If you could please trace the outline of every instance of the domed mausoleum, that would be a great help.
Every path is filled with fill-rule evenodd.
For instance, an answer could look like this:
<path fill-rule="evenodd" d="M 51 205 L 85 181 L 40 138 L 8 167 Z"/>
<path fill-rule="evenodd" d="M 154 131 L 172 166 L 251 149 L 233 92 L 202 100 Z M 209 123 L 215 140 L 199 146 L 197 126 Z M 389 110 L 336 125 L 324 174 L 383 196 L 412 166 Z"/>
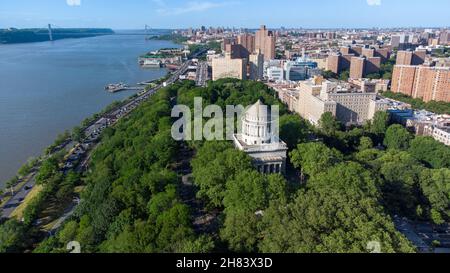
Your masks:
<path fill-rule="evenodd" d="M 287 145 L 282 141 L 279 138 L 275 121 L 277 117 L 273 117 L 269 107 L 259 100 L 242 115 L 242 127 L 241 134 L 234 134 L 234 140 L 235 146 L 246 153 L 253 158 L 253 163 L 259 172 L 268 174 L 273 173 L 284 173 L 286 168 L 287 149 Z"/>

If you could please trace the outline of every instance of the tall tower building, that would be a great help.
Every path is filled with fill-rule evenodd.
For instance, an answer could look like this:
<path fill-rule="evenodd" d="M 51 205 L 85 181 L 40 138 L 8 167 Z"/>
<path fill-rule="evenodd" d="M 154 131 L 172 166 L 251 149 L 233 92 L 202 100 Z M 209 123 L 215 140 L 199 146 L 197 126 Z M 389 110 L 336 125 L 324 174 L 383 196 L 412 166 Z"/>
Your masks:
<path fill-rule="evenodd" d="M 355 79 L 364 78 L 365 64 L 366 59 L 362 57 L 352 57 L 351 59 L 350 78 Z"/>
<path fill-rule="evenodd" d="M 251 34 L 246 33 L 238 36 L 237 41 L 237 43 L 243 47 L 247 50 L 249 54 L 251 54 L 255 52 L 255 36 Z"/>
<path fill-rule="evenodd" d="M 426 51 L 424 50 L 418 50 L 414 51 L 398 51 L 397 54 L 396 65 L 420 65 L 424 63 L 425 61 L 426 55 Z"/>
<path fill-rule="evenodd" d="M 276 54 L 275 53 L 275 48 L 276 38 L 273 32 L 268 30 L 264 25 L 256 32 L 255 41 L 255 50 L 260 50 L 261 52 L 264 56 L 264 60 L 267 61 L 273 59 L 275 59 Z"/>
<path fill-rule="evenodd" d="M 450 102 L 450 67 L 430 67 L 421 65 L 417 66 L 413 65 L 395 65 L 393 70 L 392 85 L 391 90 L 395 93 L 402 93 L 410 97 L 423 99 L 426 103 L 432 100 Z"/>
<path fill-rule="evenodd" d="M 249 59 L 249 63 L 250 79 L 253 80 L 261 80 L 263 79 L 264 69 L 264 55 L 262 55 L 259 51 L 250 55 Z"/>

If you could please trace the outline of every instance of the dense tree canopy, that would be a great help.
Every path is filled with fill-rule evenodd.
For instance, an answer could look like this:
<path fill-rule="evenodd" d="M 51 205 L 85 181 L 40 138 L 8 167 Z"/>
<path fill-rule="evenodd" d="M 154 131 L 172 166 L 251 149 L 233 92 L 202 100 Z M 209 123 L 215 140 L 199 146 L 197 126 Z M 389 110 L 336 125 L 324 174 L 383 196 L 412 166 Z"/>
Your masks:
<path fill-rule="evenodd" d="M 327 136 L 331 136 L 335 135 L 336 132 L 340 130 L 341 126 L 341 124 L 336 119 L 330 112 L 325 112 L 321 117 L 319 121 L 319 126 L 323 133 Z"/>
<path fill-rule="evenodd" d="M 410 142 L 413 138 L 411 134 L 402 126 L 397 124 L 391 126 L 387 129 L 386 134 L 384 141 L 384 145 L 388 148 L 390 149 L 394 149 L 405 150 L 409 148 Z"/>
<path fill-rule="evenodd" d="M 343 157 L 341 153 L 335 149 L 329 148 L 324 144 L 319 142 L 315 142 L 313 143 L 307 143 L 298 145 L 297 149 L 296 149 L 290 153 L 291 161 L 295 167 L 302 169 L 305 174 L 312 176 L 319 173 L 324 170 L 333 166 L 343 160 Z"/>
<path fill-rule="evenodd" d="M 284 115 L 280 117 L 280 138 L 285 141 L 290 149 L 294 149 L 297 145 L 303 142 L 307 141 L 309 134 L 309 124 L 303 119 L 297 115 Z"/>
<path fill-rule="evenodd" d="M 412 156 L 434 168 L 450 168 L 450 147 L 438 142 L 430 137 L 425 137 L 419 136 L 412 140 L 410 145 L 409 152 Z"/>
<path fill-rule="evenodd" d="M 22 224 L 15 220 L 10 220 L 0 225 L 0 253 L 9 252 L 16 252 L 22 250 L 21 248 L 25 245 L 25 241 L 27 237 L 25 228 Z"/>
<path fill-rule="evenodd" d="M 202 253 L 214 251 L 253 252 L 368 252 L 367 244 L 372 241 L 380 241 L 383 252 L 414 252 L 411 243 L 396 230 L 391 217 L 396 214 L 410 218 L 431 221 L 437 224 L 450 221 L 449 149 L 430 138 L 415 137 L 400 125 L 388 126 L 388 115 L 378 112 L 373 122 L 362 128 L 351 128 L 345 131 L 331 114 L 325 114 L 320 121 L 320 128 L 316 129 L 300 117 L 288 113 L 286 107 L 277 100 L 274 92 L 262 83 L 226 79 L 209 83 L 207 88 L 196 87 L 193 82 L 178 83 L 163 89 L 112 128 L 102 133 L 102 142 L 93 153 L 87 177 L 80 177 L 74 173 L 61 173 L 58 169 L 58 158 L 51 158 L 45 161 L 37 177 L 44 189 L 24 212 L 24 223 L 10 222 L 0 225 L 0 251 L 21 251 L 27 228 L 39 217 L 47 199 L 69 200 L 74 186 L 83 183 L 82 201 L 74 214 L 55 235 L 41 242 L 34 251 L 39 253 L 64 252 L 66 243 L 75 239 L 83 245 L 83 252 L 129 252 L 133 253 L 174 252 Z M 267 104 L 280 106 L 280 135 L 290 148 L 288 162 L 295 171 L 285 177 L 278 174 L 267 175 L 258 173 L 253 166 L 251 157 L 233 147 L 230 141 L 201 141 L 175 142 L 171 136 L 170 131 L 173 120 L 169 117 L 173 104 L 184 104 L 192 108 L 196 97 L 202 97 L 203 105 L 216 104 L 222 107 L 239 104 L 247 106 L 260 99 Z M 199 210 L 213 220 L 206 231 L 194 224 Z M 186 195 L 186 184 L 181 183 L 181 177 L 192 170 L 192 195 Z M 300 172 L 303 184 L 293 184 Z M 383 142 L 388 150 L 379 146 Z"/>

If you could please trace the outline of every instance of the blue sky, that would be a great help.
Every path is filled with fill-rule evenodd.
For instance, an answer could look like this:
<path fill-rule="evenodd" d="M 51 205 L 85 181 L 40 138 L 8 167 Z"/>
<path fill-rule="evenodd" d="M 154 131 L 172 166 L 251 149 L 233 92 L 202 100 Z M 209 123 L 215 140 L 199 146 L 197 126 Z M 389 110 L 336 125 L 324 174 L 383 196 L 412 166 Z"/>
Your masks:
<path fill-rule="evenodd" d="M 322 28 L 333 27 L 377 27 L 406 26 L 450 26 L 450 0 L 444 0 L 283 0 L 190 0 L 186 1 L 176 0 L 0 0 L 0 28 L 7 27 L 44 27 L 48 22 L 60 27 L 108 27 L 116 29 L 138 29 L 147 24 L 154 28 L 176 28 L 205 25 L 210 26 L 230 26 L 254 28 L 264 23 L 270 27 L 303 27 L 307 28 L 318 27 Z"/>

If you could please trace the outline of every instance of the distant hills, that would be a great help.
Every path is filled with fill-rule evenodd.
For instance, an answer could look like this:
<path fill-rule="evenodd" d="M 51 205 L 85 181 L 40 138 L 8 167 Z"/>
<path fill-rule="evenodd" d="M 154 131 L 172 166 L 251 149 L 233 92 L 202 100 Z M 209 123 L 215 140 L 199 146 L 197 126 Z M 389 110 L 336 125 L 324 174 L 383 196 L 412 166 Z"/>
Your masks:
<path fill-rule="evenodd" d="M 0 29 L 0 44 L 28 43 L 35 42 L 41 42 L 50 40 L 48 29 L 41 28 L 31 29 L 19 29 L 11 28 L 9 29 Z M 56 28 L 52 30 L 52 34 L 53 40 L 58 40 L 70 38 L 82 38 L 99 36 L 106 35 L 110 35 L 115 33 L 112 29 L 94 28 Z"/>

